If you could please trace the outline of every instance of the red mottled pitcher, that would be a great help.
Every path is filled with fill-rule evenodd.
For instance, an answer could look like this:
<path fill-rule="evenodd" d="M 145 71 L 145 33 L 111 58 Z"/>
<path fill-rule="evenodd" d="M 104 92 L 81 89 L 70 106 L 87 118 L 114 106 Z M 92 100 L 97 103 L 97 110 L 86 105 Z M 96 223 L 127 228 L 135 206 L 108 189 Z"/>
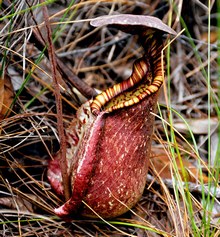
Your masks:
<path fill-rule="evenodd" d="M 55 209 L 55 213 L 61 217 L 70 217 L 79 214 L 84 216 L 110 218 L 115 217 L 124 213 L 135 205 L 142 195 L 145 186 L 148 169 L 152 134 L 153 130 L 154 118 L 153 114 L 155 111 L 159 89 L 163 82 L 161 58 L 162 42 L 161 36 L 163 32 L 175 34 L 173 30 L 164 24 L 157 18 L 145 16 L 125 15 L 115 15 L 95 19 L 90 23 L 94 26 L 110 25 L 124 31 L 139 34 L 141 43 L 145 51 L 144 55 L 142 58 L 135 61 L 132 74 L 127 80 L 110 88 L 103 92 L 94 99 L 87 102 L 81 106 L 77 113 L 76 117 L 66 132 L 67 146 L 67 151 L 68 173 L 71 180 L 71 187 L 72 195 L 70 199 L 60 207 Z M 63 189 L 59 161 L 59 152 L 53 161 L 49 162 L 48 173 L 48 178 L 52 187 L 58 194 L 63 195 Z"/>

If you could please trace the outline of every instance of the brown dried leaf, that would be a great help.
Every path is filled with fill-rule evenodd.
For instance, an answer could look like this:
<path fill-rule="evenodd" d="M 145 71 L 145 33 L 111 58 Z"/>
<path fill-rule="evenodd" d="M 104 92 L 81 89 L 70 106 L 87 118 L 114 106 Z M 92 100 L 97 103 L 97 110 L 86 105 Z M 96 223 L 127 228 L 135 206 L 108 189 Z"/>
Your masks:
<path fill-rule="evenodd" d="M 151 170 L 152 170 L 156 173 L 163 179 L 172 179 L 172 174 L 171 169 L 172 165 L 170 159 L 168 155 L 164 150 L 165 149 L 156 148 L 152 148 L 152 154 L 150 160 L 150 164 Z M 185 158 L 182 162 L 186 170 L 187 177 L 184 177 L 184 175 L 182 171 L 181 164 L 179 160 L 176 160 L 179 172 L 181 176 L 183 181 L 185 181 L 184 178 L 187 179 L 188 182 L 199 183 L 200 176 L 199 175 L 199 169 L 194 165 L 190 162 L 187 160 Z M 208 183 L 208 178 L 203 172 L 203 181 L 204 183 Z"/>
<path fill-rule="evenodd" d="M 210 34 L 210 43 L 215 43 L 218 38 L 218 32 L 216 31 L 211 31 Z M 204 32 L 201 36 L 201 40 L 206 41 L 204 42 L 208 42 L 208 32 Z"/>
<path fill-rule="evenodd" d="M 0 205 L 4 206 L 10 209 L 17 210 L 15 209 L 19 209 L 19 211 L 24 211 L 33 212 L 33 207 L 32 203 L 31 203 L 28 201 L 18 196 L 14 197 L 6 197 L 0 198 Z M 37 198 L 32 197 L 33 199 L 33 200 Z"/>
<path fill-rule="evenodd" d="M 210 129 L 212 130 L 216 128 L 217 128 L 218 124 L 218 118 L 216 117 L 214 117 L 209 120 L 207 119 L 209 118 L 193 119 L 186 120 L 187 122 L 188 126 L 183 122 L 176 122 L 174 125 L 175 128 L 180 132 L 184 133 L 188 133 L 189 131 L 188 125 L 189 126 L 191 130 L 194 134 L 200 134 L 198 135 L 204 134 L 208 134 L 208 129 L 210 124 Z"/>
<path fill-rule="evenodd" d="M 10 107 L 12 103 L 14 96 L 14 92 L 10 77 L 7 75 L 5 75 L 5 77 L 0 79 L 0 119 L 4 119 L 2 118 L 9 116 L 10 112 Z"/>

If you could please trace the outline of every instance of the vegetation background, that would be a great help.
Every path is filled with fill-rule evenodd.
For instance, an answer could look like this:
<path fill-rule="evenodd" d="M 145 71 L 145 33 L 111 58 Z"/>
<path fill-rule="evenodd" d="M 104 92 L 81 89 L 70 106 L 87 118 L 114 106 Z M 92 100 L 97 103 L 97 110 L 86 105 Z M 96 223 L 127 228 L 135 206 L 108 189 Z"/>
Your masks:
<path fill-rule="evenodd" d="M 0 126 L 0 236 L 156 236 L 220 236 L 219 172 L 220 154 L 219 108 L 220 88 L 220 1 L 175 0 L 116 0 L 85 1 L 81 0 L 16 1 L 2 0 L 0 6 Z M 63 202 L 51 189 L 46 176 L 47 162 L 59 149 L 59 142 L 56 118 L 56 89 L 52 80 L 51 64 L 45 45 L 37 36 L 45 37 L 46 33 L 43 23 L 45 19 L 42 10 L 43 4 L 47 7 L 49 14 L 47 20 L 51 22 L 53 42 L 60 65 L 59 71 L 62 77 L 61 83 L 63 87 L 58 100 L 62 101 L 64 127 L 68 126 L 80 105 L 93 95 L 93 89 L 102 90 L 130 76 L 132 64 L 136 58 L 140 57 L 143 51 L 137 43 L 137 38 L 115 30 L 105 28 L 95 29 L 89 25 L 89 20 L 98 16 L 116 13 L 124 13 L 156 16 L 181 34 L 169 45 L 171 38 L 163 37 L 167 45 L 165 52 L 166 70 L 166 80 L 160 94 L 152 146 L 152 157 L 150 161 L 150 170 L 145 191 L 139 203 L 130 211 L 124 215 L 113 220 L 91 220 L 79 217 L 68 224 L 54 215 L 53 208 L 58 206 Z M 75 89 L 76 84 L 80 84 L 81 91 Z M 81 85 L 81 81 L 87 83 Z"/>

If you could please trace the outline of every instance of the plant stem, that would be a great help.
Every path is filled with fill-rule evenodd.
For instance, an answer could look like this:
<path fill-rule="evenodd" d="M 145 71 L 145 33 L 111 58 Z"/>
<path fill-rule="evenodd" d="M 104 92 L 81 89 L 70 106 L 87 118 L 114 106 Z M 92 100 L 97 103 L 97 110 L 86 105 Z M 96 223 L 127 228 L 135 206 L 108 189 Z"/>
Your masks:
<path fill-rule="evenodd" d="M 67 201 L 70 197 L 70 182 L 67 171 L 66 150 L 66 145 L 64 129 L 63 124 L 62 107 L 62 103 L 60 93 L 60 88 L 59 83 L 61 80 L 61 78 L 57 71 L 56 66 L 56 62 L 55 53 L 52 41 L 52 32 L 50 27 L 48 14 L 47 7 L 43 5 L 43 12 L 47 34 L 48 48 L 48 53 L 51 65 L 53 81 L 55 90 L 56 107 L 57 111 L 57 127 L 59 135 L 60 141 L 60 157 L 59 162 L 61 169 L 62 178 L 64 190 L 64 196 Z M 43 3 L 43 0 L 40 1 Z"/>

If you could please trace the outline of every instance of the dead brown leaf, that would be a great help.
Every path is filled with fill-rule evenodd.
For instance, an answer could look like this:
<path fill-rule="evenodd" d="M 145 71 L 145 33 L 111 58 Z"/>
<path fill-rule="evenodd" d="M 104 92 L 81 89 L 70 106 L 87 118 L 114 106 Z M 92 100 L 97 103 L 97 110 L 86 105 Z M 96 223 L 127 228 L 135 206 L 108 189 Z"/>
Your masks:
<path fill-rule="evenodd" d="M 183 122 L 182 121 L 178 122 L 175 123 L 174 126 L 178 131 L 186 134 L 189 133 L 189 126 L 191 130 L 194 134 L 202 135 L 200 134 L 208 134 L 209 126 L 210 126 L 211 131 L 217 128 L 218 124 L 218 119 L 217 117 L 213 117 L 209 119 L 208 118 L 190 119 L 186 119 L 188 126 Z"/>
<path fill-rule="evenodd" d="M 1 120 L 9 115 L 11 111 L 10 107 L 12 103 L 14 96 L 14 92 L 10 77 L 7 75 L 4 76 L 4 77 L 0 79 L 0 120 Z"/>
<path fill-rule="evenodd" d="M 22 211 L 33 212 L 33 207 L 32 203 L 31 203 L 23 198 L 19 197 L 20 196 L 17 196 L 13 197 L 4 197 L 0 198 L 0 205 L 1 205 L 13 210 L 19 209 L 19 211 Z M 36 199 L 32 194 L 32 198 L 33 200 Z"/>
<path fill-rule="evenodd" d="M 210 34 L 210 43 L 215 43 L 218 38 L 218 32 L 216 31 L 211 31 Z M 208 32 L 203 32 L 201 36 L 201 40 L 206 41 L 204 42 L 208 42 Z"/>
<path fill-rule="evenodd" d="M 172 167 L 171 160 L 166 152 L 161 148 L 152 148 L 152 154 L 150 160 L 150 168 L 163 179 L 172 179 L 172 170 L 171 172 Z M 179 160 L 176 160 L 176 161 L 178 168 L 179 173 L 181 176 L 183 181 L 186 181 L 196 183 L 200 183 L 199 168 L 198 168 L 190 162 L 188 160 L 184 159 L 180 162 Z M 204 183 L 208 183 L 208 177 L 203 172 L 203 181 Z M 181 167 L 181 162 L 182 162 L 186 172 L 185 171 L 183 175 L 183 171 Z"/>

